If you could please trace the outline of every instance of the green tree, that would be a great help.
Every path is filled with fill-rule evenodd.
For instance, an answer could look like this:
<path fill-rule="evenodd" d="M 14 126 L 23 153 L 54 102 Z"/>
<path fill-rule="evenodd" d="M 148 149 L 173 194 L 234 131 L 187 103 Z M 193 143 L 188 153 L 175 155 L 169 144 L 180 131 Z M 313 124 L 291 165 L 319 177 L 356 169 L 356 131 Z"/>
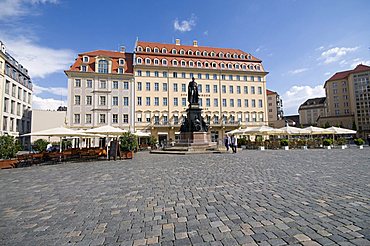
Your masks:
<path fill-rule="evenodd" d="M 137 138 L 138 137 L 130 132 L 126 132 L 128 133 L 123 133 L 123 134 L 120 138 L 120 147 L 121 151 L 132 151 L 136 150 L 138 146 Z"/>
<path fill-rule="evenodd" d="M 40 152 L 45 151 L 47 147 L 48 143 L 46 140 L 42 139 L 39 139 L 33 142 L 33 149 Z"/>
<path fill-rule="evenodd" d="M 1 136 L 0 137 L 0 159 L 7 159 L 14 158 L 19 150 L 21 150 L 21 147 L 19 143 L 15 140 L 13 136 L 5 135 Z"/>

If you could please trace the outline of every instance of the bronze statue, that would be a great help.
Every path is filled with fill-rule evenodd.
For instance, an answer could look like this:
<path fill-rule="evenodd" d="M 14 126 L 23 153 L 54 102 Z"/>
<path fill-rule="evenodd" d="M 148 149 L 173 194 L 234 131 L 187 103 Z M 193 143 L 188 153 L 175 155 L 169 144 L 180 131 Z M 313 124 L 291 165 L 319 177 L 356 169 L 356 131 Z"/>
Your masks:
<path fill-rule="evenodd" d="M 191 79 L 193 80 L 189 82 L 188 89 L 188 101 L 190 104 L 194 104 L 194 103 L 198 104 L 199 96 L 198 92 L 198 88 L 197 84 L 194 79 L 194 78 Z"/>

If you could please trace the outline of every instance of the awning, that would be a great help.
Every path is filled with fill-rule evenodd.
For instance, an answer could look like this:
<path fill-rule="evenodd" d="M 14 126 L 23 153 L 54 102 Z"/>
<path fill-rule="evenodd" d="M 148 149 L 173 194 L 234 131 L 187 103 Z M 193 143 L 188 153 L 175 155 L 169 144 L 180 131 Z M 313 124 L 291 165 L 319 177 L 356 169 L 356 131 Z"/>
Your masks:
<path fill-rule="evenodd" d="M 168 135 L 168 132 L 158 132 L 158 135 Z"/>

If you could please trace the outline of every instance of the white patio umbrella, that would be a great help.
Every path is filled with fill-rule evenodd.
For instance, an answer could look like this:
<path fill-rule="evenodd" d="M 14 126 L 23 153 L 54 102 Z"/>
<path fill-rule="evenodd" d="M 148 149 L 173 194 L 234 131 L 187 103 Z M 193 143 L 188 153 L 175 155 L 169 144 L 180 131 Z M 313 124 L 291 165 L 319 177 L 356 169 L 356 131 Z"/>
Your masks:
<path fill-rule="evenodd" d="M 344 128 L 336 127 L 331 127 L 326 129 L 332 131 L 333 134 L 340 135 L 346 135 L 348 134 L 349 135 L 358 133 L 356 131 Z"/>
<path fill-rule="evenodd" d="M 106 125 L 104 126 L 103 126 L 86 130 L 86 133 L 96 134 L 105 135 L 107 139 L 107 158 L 108 160 L 108 156 L 109 138 L 111 136 L 119 136 L 123 134 L 124 133 L 128 132 L 127 130 L 111 126 L 107 125 Z"/>
<path fill-rule="evenodd" d="M 303 129 L 308 131 L 310 135 L 319 135 L 328 134 L 332 134 L 334 133 L 330 130 L 322 128 L 312 126 L 308 127 L 307 127 Z"/>
<path fill-rule="evenodd" d="M 150 137 L 151 135 L 151 133 L 147 132 L 137 131 L 133 133 L 135 134 L 134 135 L 138 136 L 139 137 Z"/>
<path fill-rule="evenodd" d="M 233 134 L 238 135 L 243 134 L 245 129 L 237 128 L 239 129 L 235 129 L 226 133 L 227 134 Z"/>
<path fill-rule="evenodd" d="M 71 129 L 63 127 L 56 127 L 58 128 L 53 128 L 36 132 L 32 132 L 27 134 L 22 135 L 25 136 L 46 136 L 53 137 L 51 136 L 60 137 L 60 153 L 62 150 L 62 138 L 65 137 L 81 137 L 88 136 L 87 134 Z"/>
<path fill-rule="evenodd" d="M 272 135 L 277 135 L 282 133 L 282 131 L 278 129 L 273 128 L 268 126 L 260 126 L 258 127 L 253 127 L 247 128 L 243 130 L 243 134 L 251 134 Z"/>
<path fill-rule="evenodd" d="M 287 126 L 285 127 L 279 128 L 279 130 L 281 130 L 283 134 L 290 135 L 309 135 L 310 133 L 309 131 L 304 129 L 295 127 Z"/>

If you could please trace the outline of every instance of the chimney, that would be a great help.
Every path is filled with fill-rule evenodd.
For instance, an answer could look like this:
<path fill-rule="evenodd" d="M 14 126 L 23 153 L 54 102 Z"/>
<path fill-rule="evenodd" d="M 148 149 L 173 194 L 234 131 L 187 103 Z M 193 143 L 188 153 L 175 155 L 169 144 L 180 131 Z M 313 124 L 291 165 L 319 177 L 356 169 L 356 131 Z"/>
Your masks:
<path fill-rule="evenodd" d="M 180 45 L 180 39 L 176 39 L 175 42 L 176 45 Z"/>
<path fill-rule="evenodd" d="M 193 41 L 193 46 L 196 47 L 198 47 L 198 41 L 196 40 Z"/>
<path fill-rule="evenodd" d="M 121 45 L 120 47 L 120 51 L 121 53 L 125 53 L 125 46 Z"/>

